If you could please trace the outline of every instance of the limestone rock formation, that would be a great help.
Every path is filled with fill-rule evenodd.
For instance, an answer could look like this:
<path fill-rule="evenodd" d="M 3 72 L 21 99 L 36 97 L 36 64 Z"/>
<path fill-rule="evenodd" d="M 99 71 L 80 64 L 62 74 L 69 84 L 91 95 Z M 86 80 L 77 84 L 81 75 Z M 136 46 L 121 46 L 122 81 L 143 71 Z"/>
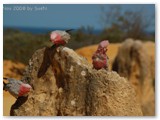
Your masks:
<path fill-rule="evenodd" d="M 113 70 L 118 72 L 120 76 L 125 77 L 127 78 L 135 89 L 136 91 L 138 101 L 141 103 L 143 115 L 151 116 L 149 115 L 155 115 L 155 96 L 153 82 L 154 82 L 153 71 L 152 71 L 154 67 L 153 60 L 151 60 L 151 58 L 148 54 L 147 49 L 150 49 L 146 47 L 145 48 L 142 42 L 138 40 L 134 41 L 133 39 L 128 39 L 124 42 L 123 42 L 119 49 L 119 51 L 112 66 Z"/>
<path fill-rule="evenodd" d="M 50 58 L 52 63 L 51 64 L 44 76 L 38 79 L 37 77 L 37 73 L 43 59 L 43 55 L 45 48 L 37 50 L 33 55 L 29 62 L 29 64 L 24 74 L 23 81 L 28 83 L 32 85 L 33 89 L 27 98 L 18 98 L 16 102 L 11 109 L 11 115 L 18 116 L 142 116 L 141 108 L 136 99 L 135 91 L 127 80 L 120 76 L 115 72 L 103 70 L 98 70 L 92 69 L 92 66 L 88 63 L 86 59 L 82 57 L 77 54 L 72 50 L 66 47 L 58 47 L 53 58 Z"/>

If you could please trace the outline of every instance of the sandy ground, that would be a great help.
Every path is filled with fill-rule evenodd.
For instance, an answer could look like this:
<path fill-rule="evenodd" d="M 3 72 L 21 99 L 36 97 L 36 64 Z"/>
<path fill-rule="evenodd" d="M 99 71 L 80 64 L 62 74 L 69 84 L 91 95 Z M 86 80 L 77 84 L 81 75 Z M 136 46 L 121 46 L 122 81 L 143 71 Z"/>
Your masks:
<path fill-rule="evenodd" d="M 13 105 L 16 99 L 13 97 L 7 92 L 3 92 L 3 115 L 5 116 L 9 116 L 11 106 Z"/>
<path fill-rule="evenodd" d="M 20 63 L 15 63 L 11 61 L 7 60 L 6 59 L 3 63 L 4 67 L 4 69 L 3 73 L 4 77 L 12 77 L 18 79 L 20 79 L 22 75 L 22 73 L 21 73 L 24 69 L 25 67 L 26 66 Z M 3 107 L 3 115 L 5 116 L 9 116 L 11 106 L 15 101 L 16 99 L 13 97 L 7 92 L 3 92 L 3 102 L 4 100 Z M 92 60 L 91 62 L 91 57 L 96 50 L 97 49 L 97 45 L 91 45 L 93 46 L 89 46 L 81 48 L 75 51 L 79 54 L 87 58 L 87 59 L 91 64 Z M 109 68 L 111 69 L 111 65 L 114 60 L 115 56 L 117 55 L 118 49 L 120 45 L 121 44 L 110 44 L 108 48 L 107 54 L 109 57 L 109 64 L 110 64 Z M 144 44 L 148 51 L 148 53 L 154 60 L 155 54 L 155 44 L 151 42 L 147 42 Z"/>

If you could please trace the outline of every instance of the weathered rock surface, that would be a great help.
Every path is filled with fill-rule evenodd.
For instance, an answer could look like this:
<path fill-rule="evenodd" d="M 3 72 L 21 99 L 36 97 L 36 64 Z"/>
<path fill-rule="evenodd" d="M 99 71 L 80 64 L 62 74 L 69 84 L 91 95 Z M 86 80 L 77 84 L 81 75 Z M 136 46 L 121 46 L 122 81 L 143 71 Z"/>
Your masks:
<path fill-rule="evenodd" d="M 86 59 L 82 57 L 77 54 L 72 50 L 66 47 L 60 47 L 56 49 L 56 53 L 52 59 L 52 65 L 48 69 L 44 76 L 38 79 L 37 74 L 43 59 L 43 55 L 45 48 L 37 50 L 33 55 L 29 62 L 29 64 L 24 75 L 23 80 L 33 86 L 33 90 L 29 94 L 28 98 L 19 98 L 16 102 L 11 109 L 11 115 L 18 116 L 141 116 L 142 114 L 140 106 L 136 99 L 135 91 L 127 80 L 119 76 L 116 72 L 101 70 L 98 71 L 91 68 L 93 67 L 88 63 Z"/>
<path fill-rule="evenodd" d="M 112 66 L 113 70 L 118 72 L 120 76 L 125 77 L 129 80 L 133 87 L 135 88 L 138 101 L 141 103 L 143 115 L 145 115 L 150 116 L 155 115 L 155 101 L 154 84 L 153 86 L 154 79 L 153 70 L 154 66 L 153 62 L 152 57 L 149 56 L 147 51 L 148 51 L 149 48 L 144 46 L 141 41 L 136 40 L 135 42 L 133 39 L 128 39 L 124 42 L 123 42 L 119 49 L 119 51 Z"/>

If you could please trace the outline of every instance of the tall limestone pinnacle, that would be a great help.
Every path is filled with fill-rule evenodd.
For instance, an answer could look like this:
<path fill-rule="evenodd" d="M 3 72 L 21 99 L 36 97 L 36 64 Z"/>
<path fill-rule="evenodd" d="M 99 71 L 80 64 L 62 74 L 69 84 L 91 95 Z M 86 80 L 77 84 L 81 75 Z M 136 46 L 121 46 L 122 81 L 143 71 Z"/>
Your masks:
<path fill-rule="evenodd" d="M 18 116 L 142 116 L 141 108 L 139 104 L 136 99 L 135 91 L 127 80 L 120 76 L 115 72 L 111 71 L 107 71 L 103 69 L 99 70 L 93 69 L 93 67 L 89 64 L 85 58 L 79 55 L 72 50 L 66 47 L 57 47 L 55 54 L 52 59 L 51 64 L 44 75 L 40 78 L 37 77 L 38 70 L 43 60 L 45 48 L 40 49 L 35 52 L 30 60 L 23 77 L 23 81 L 27 82 L 32 86 L 33 90 L 29 93 L 28 98 L 18 98 L 16 102 L 11 109 L 11 115 Z"/>

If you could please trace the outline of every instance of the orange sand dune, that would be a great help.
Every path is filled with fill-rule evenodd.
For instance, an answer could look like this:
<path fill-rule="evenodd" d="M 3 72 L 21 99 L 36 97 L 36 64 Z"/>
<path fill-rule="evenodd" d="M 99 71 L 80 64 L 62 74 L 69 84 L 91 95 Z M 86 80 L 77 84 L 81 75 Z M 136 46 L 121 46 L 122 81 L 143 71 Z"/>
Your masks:
<path fill-rule="evenodd" d="M 19 62 L 13 62 L 10 60 L 4 60 L 3 63 L 3 77 L 4 77 L 10 78 L 21 79 L 21 77 L 23 73 L 25 66 L 25 65 Z"/>

